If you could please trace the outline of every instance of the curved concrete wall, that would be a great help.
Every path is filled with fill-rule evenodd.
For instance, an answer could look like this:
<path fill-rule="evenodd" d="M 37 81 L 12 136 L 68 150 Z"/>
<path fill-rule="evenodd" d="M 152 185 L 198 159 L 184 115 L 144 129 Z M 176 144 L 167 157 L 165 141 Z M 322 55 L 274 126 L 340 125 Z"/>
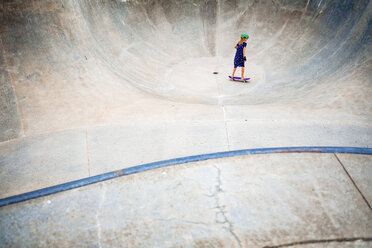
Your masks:
<path fill-rule="evenodd" d="M 368 0 L 343 1 L 329 0 L 219 0 L 3 0 L 0 6 L 0 199 L 28 192 L 45 192 L 59 184 L 69 185 L 109 175 L 160 164 L 165 162 L 153 162 L 195 155 L 262 147 L 303 146 L 345 146 L 367 148 L 372 147 L 372 31 L 372 3 Z M 172 230 L 181 230 L 185 220 L 194 227 L 201 215 L 210 217 L 203 221 L 224 232 L 197 231 L 193 240 L 186 237 L 190 245 L 214 245 L 211 233 L 227 241 L 226 246 L 294 244 L 298 241 L 319 240 L 323 243 L 350 241 L 361 247 L 370 244 L 371 222 L 364 217 L 370 213 L 370 156 L 330 154 L 273 154 L 254 158 L 242 157 L 177 168 L 166 168 L 130 176 L 135 181 L 120 179 L 0 209 L 0 226 L 11 230 L 0 234 L 0 243 L 39 244 L 58 242 L 65 246 L 90 240 L 92 245 L 112 244 L 105 232 L 115 235 L 138 230 L 153 236 L 140 244 L 159 242 L 154 226 L 147 230 L 147 220 L 131 219 L 133 211 L 142 211 L 141 215 L 156 219 L 159 205 L 177 207 L 164 211 L 166 219 L 173 213 L 181 219 L 156 222 L 163 226 L 165 237 L 180 237 Z M 247 84 L 232 82 L 226 77 L 232 72 L 234 48 L 241 32 L 249 33 L 246 74 L 253 79 Z M 54 225 L 51 229 L 39 222 L 46 216 L 66 217 L 65 225 Z M 116 227 L 112 217 L 118 205 L 127 208 L 114 219 L 130 219 Z M 165 195 L 149 205 L 149 198 L 155 191 Z M 68 213 L 62 202 L 83 207 Z M 272 209 L 279 209 L 271 222 L 262 222 L 262 216 L 272 216 Z M 71 226 L 78 226 L 80 230 L 73 233 L 81 238 L 62 238 L 71 234 Z M 197 207 L 196 216 L 188 207 L 179 209 L 189 201 Z M 89 218 L 86 228 L 75 224 L 82 221 L 80 217 Z M 252 218 L 265 226 L 253 230 Z M 224 211 L 219 197 L 230 203 Z M 255 179 L 261 191 L 251 191 Z M 255 235 L 267 234 L 268 239 L 254 239 Z M 138 241 L 136 235 L 128 238 L 126 242 Z M 137 207 L 145 202 L 148 212 Z M 185 242 L 173 239 L 172 244 Z M 272 230 L 278 234 L 273 241 Z M 254 202 L 259 206 L 245 207 Z M 87 217 L 86 205 L 91 208 Z M 287 236 L 288 229 L 295 235 Z"/>
<path fill-rule="evenodd" d="M 369 0 L 359 1 L 241 1 L 237 0 L 225 1 L 210 0 L 198 1 L 144 1 L 92 1 L 66 1 L 5 1 L 0 6 L 2 11 L 1 34 L 1 123 L 0 128 L 1 140 L 6 140 L 30 134 L 29 130 L 41 125 L 49 120 L 59 118 L 59 129 L 94 125 L 102 121 L 94 113 L 130 104 L 141 95 L 148 99 L 149 95 L 183 102 L 217 104 L 276 104 L 292 102 L 303 105 L 316 103 L 317 107 L 343 108 L 347 111 L 366 116 L 371 114 L 371 53 L 372 5 Z M 251 35 L 248 41 L 246 75 L 252 78 L 251 83 L 242 87 L 225 80 L 231 72 L 235 45 L 241 32 L 247 32 Z"/>
<path fill-rule="evenodd" d="M 167 1 L 125 1 L 100 4 L 95 1 L 84 2 L 79 6 L 90 33 L 94 39 L 100 55 L 108 67 L 136 86 L 146 91 L 170 98 L 208 103 L 237 103 L 242 104 L 294 99 L 299 100 L 315 89 L 317 93 L 339 87 L 342 80 L 359 68 L 358 75 L 367 80 L 371 64 L 367 57 L 371 51 L 371 4 L 367 1 L 224 1 L 179 1 L 171 3 Z M 254 78 L 254 85 L 243 90 L 230 87 L 222 87 L 220 78 L 214 78 L 212 71 L 221 72 L 224 78 L 231 73 L 234 52 L 233 48 L 243 30 L 251 35 L 247 49 L 248 60 L 247 67 L 248 75 Z"/>

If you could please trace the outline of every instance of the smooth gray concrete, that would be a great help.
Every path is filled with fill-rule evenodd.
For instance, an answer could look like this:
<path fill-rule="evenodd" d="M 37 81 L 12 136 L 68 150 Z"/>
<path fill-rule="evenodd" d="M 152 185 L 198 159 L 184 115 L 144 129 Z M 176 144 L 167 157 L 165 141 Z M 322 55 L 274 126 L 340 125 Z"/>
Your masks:
<path fill-rule="evenodd" d="M 17 141 L 10 142 L 4 145 L 0 143 L 0 176 L 1 180 L 0 187 L 0 198 L 2 198 L 35 190 L 87 177 L 89 176 L 88 160 L 86 146 L 86 134 L 85 130 L 76 130 L 72 131 L 67 131 L 50 135 L 44 135 L 35 139 L 31 138 L 27 138 L 21 142 Z"/>
<path fill-rule="evenodd" d="M 95 175 L 110 171 L 114 171 L 141 164 L 194 155 L 196 155 L 228 150 L 228 145 L 224 123 L 222 122 L 202 122 L 200 123 L 175 123 L 177 124 L 169 123 L 158 125 L 154 124 L 150 126 L 131 126 L 104 128 L 96 128 L 88 131 L 88 136 L 89 158 L 91 171 L 91 175 Z M 140 144 L 140 147 L 134 146 L 131 144 Z"/>
<path fill-rule="evenodd" d="M 372 135 L 372 131 L 370 127 L 357 126 L 338 124 L 330 124 L 324 125 L 321 123 L 286 121 L 278 121 L 270 119 L 266 119 L 265 121 L 261 120 L 257 121 L 227 121 L 226 124 L 229 136 L 229 146 L 231 150 L 237 150 L 243 147 L 249 148 L 264 147 L 299 146 L 333 146 L 337 143 L 337 146 L 365 147 L 369 147 Z"/>
<path fill-rule="evenodd" d="M 3 246 L 72 247 L 211 247 L 263 247 L 314 240 L 320 242 L 320 246 L 312 245 L 307 247 L 371 247 L 371 240 L 347 242 L 341 240 L 371 238 L 372 226 L 372 217 L 371 210 L 349 179 L 341 165 L 333 154 L 273 154 L 269 155 L 252 155 L 193 163 L 154 170 L 109 181 L 6 207 L 0 208 L 0 241 Z M 327 241 L 332 239 L 340 241 L 326 246 Z M 366 171 L 370 173 L 372 168 L 368 167 Z"/>

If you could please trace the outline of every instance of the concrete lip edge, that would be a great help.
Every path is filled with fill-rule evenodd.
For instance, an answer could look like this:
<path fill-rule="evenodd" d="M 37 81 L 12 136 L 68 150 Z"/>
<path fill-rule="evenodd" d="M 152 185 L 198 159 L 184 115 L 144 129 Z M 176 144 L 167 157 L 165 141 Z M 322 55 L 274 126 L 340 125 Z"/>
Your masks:
<path fill-rule="evenodd" d="M 131 167 L 94 176 L 73 181 L 45 188 L 1 199 L 0 200 L 0 207 L 18 203 L 46 196 L 81 187 L 124 176 L 138 173 L 154 169 L 170 166 L 213 159 L 246 155 L 282 153 L 344 153 L 355 154 L 372 155 L 372 148 L 350 147 L 276 147 L 272 148 L 260 148 L 229 151 L 205 154 L 184 157 L 149 163 Z"/>

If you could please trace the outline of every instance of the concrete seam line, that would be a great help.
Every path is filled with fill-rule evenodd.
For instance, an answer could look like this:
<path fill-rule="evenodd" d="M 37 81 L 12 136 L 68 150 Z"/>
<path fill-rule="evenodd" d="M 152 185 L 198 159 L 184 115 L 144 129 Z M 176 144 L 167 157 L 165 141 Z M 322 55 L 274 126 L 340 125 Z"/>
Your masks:
<path fill-rule="evenodd" d="M 87 157 L 88 173 L 89 178 L 91 175 L 90 157 L 89 147 L 88 140 L 88 128 L 87 130 L 86 128 L 85 133 L 86 149 Z"/>
<path fill-rule="evenodd" d="M 69 190 L 112 179 L 127 175 L 138 173 L 154 169 L 170 166 L 213 159 L 238 156 L 260 154 L 283 153 L 342 153 L 359 154 L 372 155 L 372 148 L 348 147 L 278 147 L 276 148 L 262 148 L 239 150 L 213 153 L 191 156 L 167 160 L 140 165 L 116 171 L 106 173 L 91 177 L 81 179 L 74 181 L 37 190 L 1 199 L 0 200 L 0 207 L 22 202 L 41 197 Z"/>
<path fill-rule="evenodd" d="M 224 119 L 224 124 L 226 136 L 227 143 L 227 147 L 228 151 L 230 151 L 230 147 L 229 134 L 227 126 L 226 113 L 225 106 L 223 105 L 222 107 Z"/>
<path fill-rule="evenodd" d="M 349 173 L 346 168 L 343 164 L 339 158 L 335 153 L 334 155 L 343 169 L 350 180 L 363 199 L 371 211 L 372 211 L 372 208 L 370 204 L 355 182 L 352 177 Z"/>
<path fill-rule="evenodd" d="M 372 237 L 356 237 L 354 238 L 344 238 L 330 239 L 310 240 L 301 241 L 290 243 L 279 245 L 269 246 L 265 246 L 262 248 L 277 248 L 295 246 L 311 244 L 326 243 L 339 242 L 337 243 L 350 242 L 360 242 L 358 241 L 370 242 L 372 241 Z"/>

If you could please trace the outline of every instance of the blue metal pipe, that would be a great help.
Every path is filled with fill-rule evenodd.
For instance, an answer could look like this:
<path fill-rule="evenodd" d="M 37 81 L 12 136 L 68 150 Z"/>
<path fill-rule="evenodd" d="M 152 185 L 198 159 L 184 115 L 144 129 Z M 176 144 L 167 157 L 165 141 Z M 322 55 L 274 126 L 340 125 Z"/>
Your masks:
<path fill-rule="evenodd" d="M 257 154 L 286 153 L 340 153 L 359 154 L 372 155 L 372 148 L 344 147 L 281 147 L 277 148 L 268 148 L 248 149 L 214 153 L 191 156 L 167 160 L 140 165 L 124 169 L 82 179 L 50 187 L 45 188 L 22 194 L 0 199 L 0 207 L 22 202 L 41 197 L 69 190 L 112 179 L 127 175 L 138 173 L 154 169 L 181 164 L 219 158 Z"/>

